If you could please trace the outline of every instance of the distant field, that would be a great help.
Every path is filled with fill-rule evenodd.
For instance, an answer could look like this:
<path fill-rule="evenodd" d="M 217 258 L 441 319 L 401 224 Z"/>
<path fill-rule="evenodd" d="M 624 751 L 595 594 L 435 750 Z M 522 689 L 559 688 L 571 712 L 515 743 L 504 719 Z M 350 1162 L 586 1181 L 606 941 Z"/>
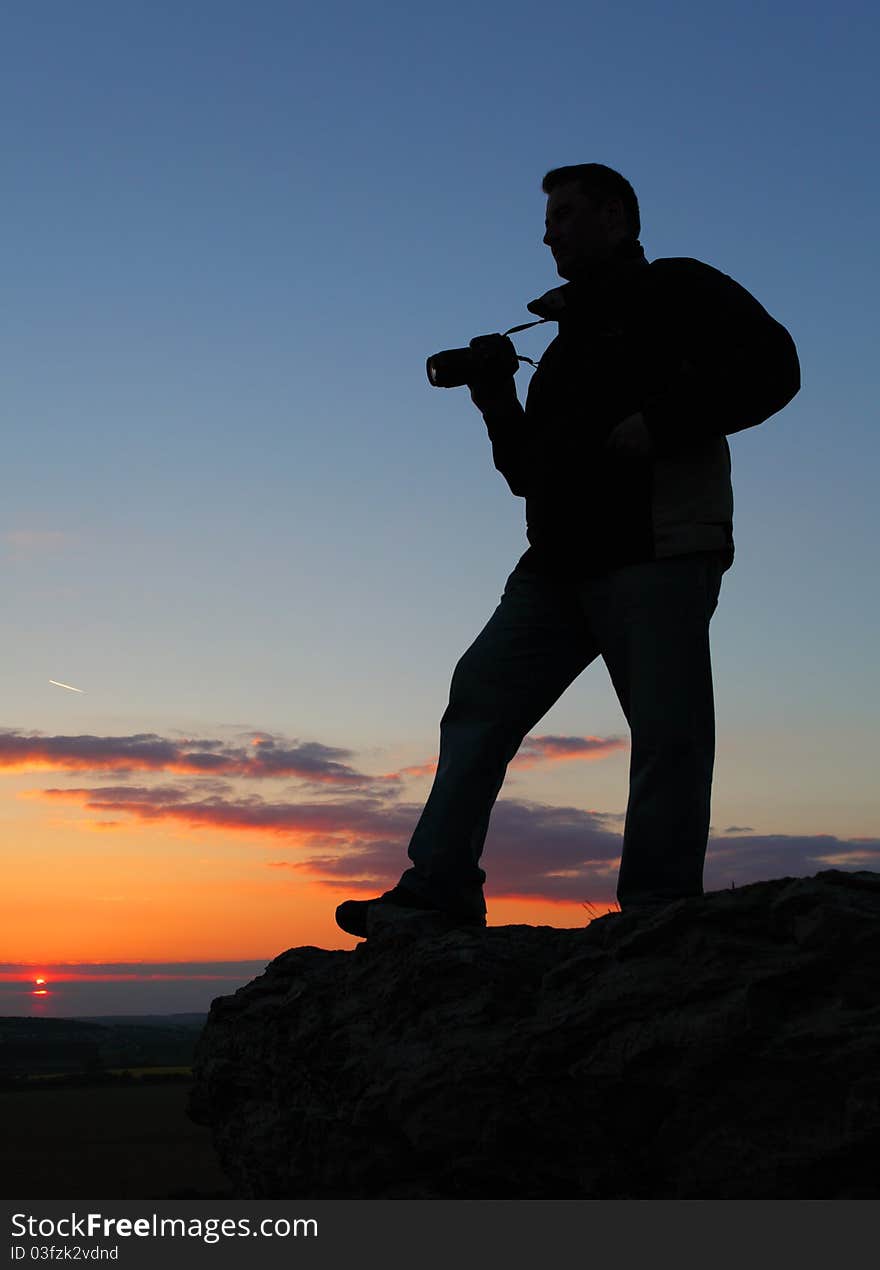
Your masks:
<path fill-rule="evenodd" d="M 135 1081 L 127 1084 L 73 1088 L 31 1088 L 26 1091 L 0 1091 L 0 1195 L 5 1199 L 153 1199 L 184 1192 L 232 1198 L 230 1184 L 216 1162 L 209 1130 L 191 1123 L 185 1112 L 190 1084 L 142 1085 Z"/>
<path fill-rule="evenodd" d="M 192 1070 L 191 1066 L 164 1066 L 151 1065 L 147 1066 L 132 1066 L 124 1068 L 106 1068 L 106 1075 L 113 1076 L 149 1077 L 156 1076 L 192 1076 Z M 25 1082 L 29 1085 L 34 1082 L 59 1082 L 70 1077 L 71 1073 L 67 1071 L 59 1072 L 44 1072 L 28 1076 Z"/>

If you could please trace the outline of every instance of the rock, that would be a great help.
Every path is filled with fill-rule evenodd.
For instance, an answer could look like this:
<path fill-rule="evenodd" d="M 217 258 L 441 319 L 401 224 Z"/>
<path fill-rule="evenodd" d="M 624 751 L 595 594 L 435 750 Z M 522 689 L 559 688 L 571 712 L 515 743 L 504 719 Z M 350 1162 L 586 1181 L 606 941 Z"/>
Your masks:
<path fill-rule="evenodd" d="M 827 871 L 810 878 L 784 878 L 672 903 L 658 910 L 609 914 L 580 929 L 516 926 L 453 930 L 388 929 L 347 952 L 301 947 L 282 953 L 252 984 L 214 1002 L 196 1053 L 190 1116 L 211 1129 L 220 1160 L 238 1198 L 465 1199 L 853 1199 L 880 1198 L 880 873 Z"/>

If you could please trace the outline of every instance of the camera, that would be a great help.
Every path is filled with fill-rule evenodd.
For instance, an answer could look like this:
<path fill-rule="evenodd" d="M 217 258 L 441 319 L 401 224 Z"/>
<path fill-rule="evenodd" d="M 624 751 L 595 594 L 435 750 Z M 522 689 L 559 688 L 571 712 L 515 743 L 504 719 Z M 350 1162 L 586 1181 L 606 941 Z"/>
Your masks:
<path fill-rule="evenodd" d="M 504 334 L 493 334 L 476 337 L 470 341 L 469 347 L 442 351 L 428 358 L 426 364 L 427 376 L 430 384 L 436 387 L 449 388 L 503 380 L 514 375 L 518 369 L 520 360 L 527 360 L 519 357 L 511 340 Z"/>

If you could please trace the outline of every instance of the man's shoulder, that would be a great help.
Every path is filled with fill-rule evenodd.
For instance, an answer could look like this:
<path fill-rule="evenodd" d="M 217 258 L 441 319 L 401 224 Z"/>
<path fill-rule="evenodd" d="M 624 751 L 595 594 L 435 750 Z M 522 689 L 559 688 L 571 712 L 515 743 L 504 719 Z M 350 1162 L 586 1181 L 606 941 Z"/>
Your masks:
<path fill-rule="evenodd" d="M 654 311 L 655 306 L 675 311 L 686 317 L 709 318 L 733 322 L 749 322 L 770 320 L 770 315 L 757 298 L 741 283 L 721 270 L 700 260 L 685 257 L 655 259 L 644 271 L 646 285 L 643 294 L 648 310 Z"/>
<path fill-rule="evenodd" d="M 732 280 L 728 276 L 715 267 L 695 258 L 683 257 L 669 257 L 652 259 L 644 273 L 647 278 L 663 282 L 704 282 L 708 283 Z"/>
<path fill-rule="evenodd" d="M 741 284 L 718 268 L 698 259 L 687 257 L 670 257 L 653 259 L 642 272 L 643 287 L 642 294 L 649 307 L 654 303 L 669 307 L 681 308 L 684 312 L 717 311 L 732 314 L 756 306 L 757 301 Z"/>

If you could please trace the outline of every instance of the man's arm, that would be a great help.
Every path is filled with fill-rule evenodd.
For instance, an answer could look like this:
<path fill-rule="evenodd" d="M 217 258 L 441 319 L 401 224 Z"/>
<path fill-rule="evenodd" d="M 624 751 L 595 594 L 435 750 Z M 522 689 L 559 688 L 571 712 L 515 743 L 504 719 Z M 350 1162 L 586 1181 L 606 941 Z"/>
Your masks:
<path fill-rule="evenodd" d="M 666 383 L 646 393 L 641 412 L 658 457 L 670 456 L 711 435 L 730 434 L 758 425 L 787 405 L 800 389 L 800 366 L 793 338 L 747 290 L 723 273 L 701 262 L 688 262 L 692 266 L 678 294 L 671 319 L 682 360 Z"/>
<path fill-rule="evenodd" d="M 514 381 L 512 377 L 508 380 L 488 385 L 470 385 L 471 399 L 483 415 L 489 433 L 495 467 L 505 478 L 513 494 L 525 497 L 525 466 L 523 460 L 523 440 L 525 429 L 525 412 L 517 397 Z"/>

